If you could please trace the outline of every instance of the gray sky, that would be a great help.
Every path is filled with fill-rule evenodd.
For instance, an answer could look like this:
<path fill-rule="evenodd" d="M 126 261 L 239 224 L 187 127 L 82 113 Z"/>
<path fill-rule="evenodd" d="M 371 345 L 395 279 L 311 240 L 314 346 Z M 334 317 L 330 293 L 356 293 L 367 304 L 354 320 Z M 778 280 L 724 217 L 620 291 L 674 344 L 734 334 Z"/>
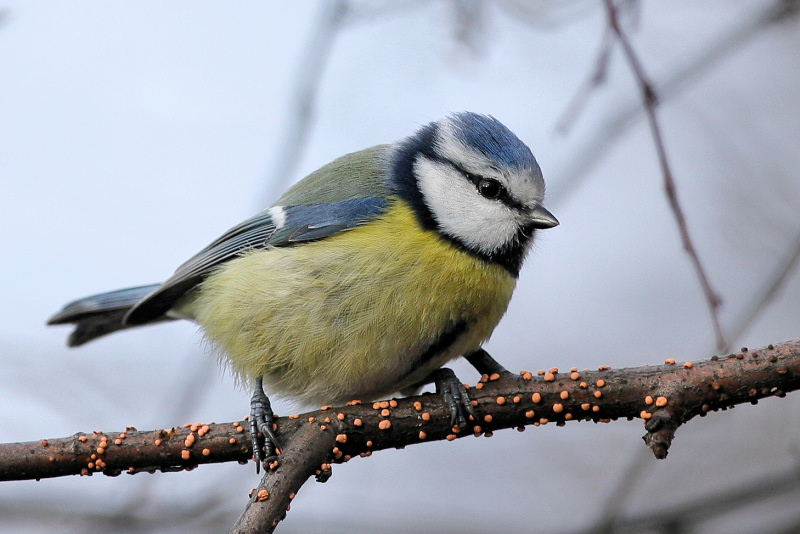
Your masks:
<path fill-rule="evenodd" d="M 292 130 L 298 85 L 308 80 L 324 2 L 260 3 L 67 2 L 6 0 L 0 35 L 0 274 L 0 443 L 66 436 L 79 431 L 163 428 L 193 421 L 233 421 L 246 415 L 249 393 L 239 390 L 206 350 L 194 325 L 177 323 L 115 335 L 72 351 L 64 346 L 67 329 L 43 327 L 47 317 L 68 301 L 91 293 L 164 280 L 182 262 L 225 230 L 260 209 L 284 187 L 340 154 L 407 136 L 420 125 L 460 109 L 493 114 L 531 146 L 549 183 L 549 206 L 563 224 L 542 234 L 526 265 L 508 313 L 487 347 L 510 370 L 656 364 L 671 356 L 683 360 L 711 356 L 715 343 L 705 303 L 668 208 L 654 150 L 629 68 L 615 48 L 605 84 L 594 90 L 566 136 L 555 128 L 593 66 L 606 22 L 601 2 L 480 2 L 472 25 L 452 2 L 353 2 L 353 12 L 332 36 L 322 60 L 307 137 L 291 174 L 276 179 Z M 622 511 L 630 513 L 680 503 L 797 466 L 797 399 L 790 396 L 713 415 L 681 427 L 666 462 L 646 457 L 641 421 L 550 426 L 383 452 L 336 467 L 328 484 L 308 483 L 295 500 L 282 532 L 570 531 L 596 523 L 610 493 L 632 464 L 642 461 Z M 764 1 L 687 1 L 645 4 L 631 39 L 657 88 L 688 69 L 694 74 L 668 86 L 660 114 L 669 157 L 696 247 L 723 302 L 723 329 L 732 329 L 800 233 L 797 145 L 800 138 L 800 34 L 797 19 L 737 36 L 738 45 L 714 56 L 714 47 L 756 19 Z M 231 525 L 258 479 L 252 465 L 203 466 L 189 473 L 64 479 L 0 484 L 0 532 L 130 527 L 132 532 L 218 531 Z M 755 347 L 798 337 L 800 282 L 795 274 L 735 345 Z M 759 511 L 706 522 L 700 532 L 746 532 L 797 520 L 793 509 L 773 500 Z M 455 371 L 468 383 L 477 380 L 468 365 L 456 362 Z M 633 119 L 620 131 L 609 129 L 631 110 Z M 712 58 L 705 68 L 691 67 L 705 57 Z M 295 407 L 279 404 L 282 415 Z"/>

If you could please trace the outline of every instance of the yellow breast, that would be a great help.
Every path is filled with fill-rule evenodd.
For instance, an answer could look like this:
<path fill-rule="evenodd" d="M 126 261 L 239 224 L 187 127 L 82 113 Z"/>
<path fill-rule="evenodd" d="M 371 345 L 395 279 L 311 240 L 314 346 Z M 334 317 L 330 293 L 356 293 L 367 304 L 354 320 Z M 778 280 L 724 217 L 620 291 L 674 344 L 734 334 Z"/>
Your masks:
<path fill-rule="evenodd" d="M 478 260 L 444 240 L 435 232 L 421 230 L 409 205 L 395 200 L 386 214 L 376 221 L 319 241 L 292 246 L 252 251 L 223 265 L 202 284 L 190 312 L 242 381 L 262 376 L 272 392 L 309 402 L 329 403 L 358 398 L 365 400 L 389 394 L 417 383 L 448 360 L 478 348 L 486 340 L 506 310 L 516 280 L 501 267 Z M 448 330 L 458 323 L 466 328 L 446 350 L 421 363 L 418 358 Z"/>

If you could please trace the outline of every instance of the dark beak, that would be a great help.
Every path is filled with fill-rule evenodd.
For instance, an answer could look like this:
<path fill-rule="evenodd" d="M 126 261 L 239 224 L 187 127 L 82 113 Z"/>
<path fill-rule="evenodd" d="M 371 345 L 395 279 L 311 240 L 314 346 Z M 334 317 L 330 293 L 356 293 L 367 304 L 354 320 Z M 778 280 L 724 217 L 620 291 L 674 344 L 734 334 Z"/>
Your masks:
<path fill-rule="evenodd" d="M 530 226 L 536 229 L 547 229 L 559 225 L 559 221 L 546 209 L 542 206 L 538 206 L 529 212 L 529 218 Z"/>

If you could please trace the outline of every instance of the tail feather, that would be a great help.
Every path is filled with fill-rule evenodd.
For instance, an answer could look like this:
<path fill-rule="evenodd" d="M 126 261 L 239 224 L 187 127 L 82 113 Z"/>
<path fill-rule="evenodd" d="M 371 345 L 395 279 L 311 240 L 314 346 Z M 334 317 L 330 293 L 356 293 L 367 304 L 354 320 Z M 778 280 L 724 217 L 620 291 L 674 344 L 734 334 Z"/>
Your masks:
<path fill-rule="evenodd" d="M 127 311 L 152 291 L 156 289 L 161 284 L 153 284 L 119 290 L 87 297 L 71 302 L 48 320 L 47 325 L 74 324 L 75 328 L 68 338 L 67 344 L 71 347 L 78 346 L 101 336 L 130 327 L 122 322 Z M 172 319 L 165 316 L 151 322 L 158 322 Z"/>

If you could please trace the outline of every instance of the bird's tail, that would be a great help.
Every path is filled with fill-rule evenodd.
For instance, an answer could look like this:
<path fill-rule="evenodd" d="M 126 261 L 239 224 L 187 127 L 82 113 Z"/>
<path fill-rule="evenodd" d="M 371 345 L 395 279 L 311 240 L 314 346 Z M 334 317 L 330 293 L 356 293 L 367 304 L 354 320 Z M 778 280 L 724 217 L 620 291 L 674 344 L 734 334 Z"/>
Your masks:
<path fill-rule="evenodd" d="M 101 336 L 131 327 L 123 323 L 123 319 L 128 310 L 140 301 L 148 294 L 161 284 L 153 284 L 124 289 L 90 296 L 71 302 L 48 320 L 47 325 L 74 324 L 75 328 L 68 338 L 67 344 L 71 347 L 78 346 Z M 163 316 L 153 322 L 172 319 L 168 317 Z"/>

